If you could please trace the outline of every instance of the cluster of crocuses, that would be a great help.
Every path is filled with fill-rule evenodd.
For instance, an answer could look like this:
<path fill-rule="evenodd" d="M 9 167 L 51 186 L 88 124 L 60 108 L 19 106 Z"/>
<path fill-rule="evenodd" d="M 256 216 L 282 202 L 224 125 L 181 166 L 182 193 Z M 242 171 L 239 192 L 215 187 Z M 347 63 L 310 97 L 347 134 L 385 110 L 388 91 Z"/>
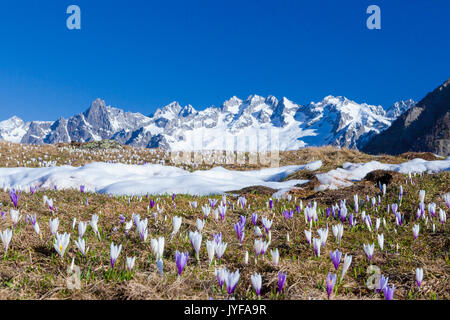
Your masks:
<path fill-rule="evenodd" d="M 14 208 L 17 208 L 18 206 L 18 202 L 20 197 L 19 192 L 18 190 L 12 189 L 8 191 L 10 192 L 9 193 L 10 199 L 11 201 L 14 206 Z"/>
<path fill-rule="evenodd" d="M 242 244 L 243 241 L 245 236 L 245 229 L 246 217 L 241 215 L 240 218 L 240 219 L 237 223 L 233 223 L 233 226 L 240 244 Z"/>
<path fill-rule="evenodd" d="M 328 245 L 340 247 L 344 232 L 344 226 L 349 222 L 350 230 L 346 232 L 346 236 L 355 228 L 357 215 L 361 218 L 361 228 L 367 228 L 373 240 L 372 230 L 376 231 L 379 248 L 383 251 L 384 233 L 378 234 L 381 224 L 386 228 L 386 220 L 375 216 L 381 209 L 381 198 L 367 197 L 367 205 L 355 194 L 354 199 L 354 213 L 344 200 L 326 209 L 326 227 L 318 228 L 319 222 L 325 220 L 324 212 L 318 208 L 317 202 L 311 202 L 303 208 L 301 200 L 295 210 L 299 215 L 303 211 L 309 230 L 305 230 L 306 241 L 313 246 L 314 254 L 320 258 L 322 249 L 326 248 L 329 230 L 328 222 L 337 223 L 331 226 L 335 242 Z M 202 218 L 197 218 L 195 225 L 198 231 L 189 231 L 189 239 L 197 261 L 199 262 L 203 237 L 202 232 L 212 211 L 216 220 L 220 217 L 224 222 L 227 207 L 232 205 L 223 197 L 221 202 L 215 199 L 208 199 L 208 203 L 201 207 Z M 253 212 L 250 217 L 257 237 L 254 241 L 255 263 L 268 252 L 271 244 L 271 229 L 273 221 L 263 216 L 259 219 L 258 213 Z M 352 263 L 352 256 L 345 255 L 338 249 L 329 252 L 333 272 L 328 273 L 326 280 L 326 291 L 329 299 L 336 286 L 343 278 Z M 148 235 L 148 218 L 142 219 L 139 214 L 133 213 L 129 223 L 123 214 L 118 217 L 127 237 L 134 224 L 138 237 L 142 242 L 146 242 Z M 230 296 L 236 291 L 240 278 L 239 269 L 231 273 L 225 266 L 214 270 L 219 284 Z M 206 248 L 210 267 L 213 263 L 216 256 L 220 263 L 228 244 L 223 241 L 221 233 L 214 233 L 212 240 L 206 240 Z M 58 234 L 59 218 L 49 220 L 50 231 L 54 238 L 54 248 L 62 258 L 70 242 L 70 233 Z M 158 271 L 163 275 L 163 264 L 164 236 L 151 240 L 151 248 L 157 262 Z M 418 219 L 424 219 L 424 213 L 427 209 L 431 218 L 436 218 L 438 210 L 436 203 L 430 203 L 426 208 L 424 202 L 425 192 L 420 191 L 419 199 Z M 80 253 L 85 257 L 89 250 L 83 237 L 86 232 L 88 222 L 79 221 L 78 226 L 78 239 L 75 243 Z M 246 216 L 244 212 L 233 226 L 238 241 L 242 245 L 245 237 Z M 274 211 L 274 201 L 270 199 L 267 206 L 272 210 L 270 214 L 281 214 L 288 220 L 293 219 L 295 211 L 284 204 Z M 181 275 L 189 260 L 189 252 L 175 251 L 175 259 L 178 275 Z M 381 276 L 377 288 L 378 292 L 383 292 L 386 299 L 392 299 L 394 294 L 394 285 L 388 286 L 388 278 Z M 251 284 L 258 298 L 262 295 L 264 274 L 255 273 L 250 276 Z M 110 259 L 111 269 L 114 269 L 122 249 L 122 244 L 110 243 Z M 395 203 L 387 207 L 388 214 L 391 207 L 397 222 L 397 226 L 401 226 L 403 218 L 399 210 L 403 190 L 401 189 L 399 204 Z M 368 262 L 372 263 L 376 243 L 370 241 L 362 245 L 362 250 L 366 255 Z M 8 229 L 0 233 L 0 237 L 7 252 L 12 236 L 12 231 Z M 172 221 L 173 227 L 172 238 L 178 234 L 182 223 L 182 217 L 174 216 Z M 99 216 L 94 214 L 89 224 L 97 237 L 101 240 L 98 224 Z M 274 266 L 279 266 L 280 251 L 276 248 L 270 250 L 271 260 Z M 278 291 L 281 292 L 286 282 L 286 273 L 278 272 Z M 30 221 L 38 235 L 40 230 L 35 215 L 27 215 L 26 222 Z M 243 209 L 251 208 L 245 197 L 238 197 L 237 207 Z M 137 257 L 126 257 L 126 268 L 132 272 Z M 416 269 L 416 285 L 420 288 L 423 278 L 423 269 Z M 16 226 L 21 217 L 18 211 L 11 209 L 11 219 Z M 415 240 L 419 236 L 420 224 L 414 224 L 413 233 Z M 44 204 L 54 211 L 52 199 L 44 198 Z M 445 223 L 446 212 L 439 208 L 440 222 Z M 150 200 L 150 207 L 158 207 L 158 201 Z M 338 282 L 338 271 L 343 260 L 340 280 Z M 386 198 L 386 187 L 384 184 L 380 189 Z M 450 202 L 450 195 L 443 195 L 446 203 Z M 318 237 L 313 237 L 313 228 L 317 228 Z M 190 203 L 193 209 L 197 209 L 197 201 Z M 246 251 L 244 261 L 248 265 L 248 251 Z M 14 192 L 12 196 L 10 191 L 11 200 L 18 193 Z M 76 218 L 71 227 L 75 230 Z M 131 202 L 133 197 L 123 198 Z M 285 239 L 289 244 L 289 232 Z M 258 226 L 259 221 L 265 233 Z M 175 194 L 171 201 L 175 203 Z"/>

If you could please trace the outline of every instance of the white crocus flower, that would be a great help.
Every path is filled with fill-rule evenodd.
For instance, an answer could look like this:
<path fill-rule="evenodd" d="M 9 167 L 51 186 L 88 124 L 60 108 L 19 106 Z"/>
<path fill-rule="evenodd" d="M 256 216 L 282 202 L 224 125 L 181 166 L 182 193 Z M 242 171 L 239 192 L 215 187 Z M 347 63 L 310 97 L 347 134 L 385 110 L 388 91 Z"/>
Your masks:
<path fill-rule="evenodd" d="M 50 217 L 49 221 L 49 225 L 50 233 L 54 236 L 56 235 L 58 230 L 59 224 L 59 218 L 51 219 Z"/>
<path fill-rule="evenodd" d="M 9 247 L 12 237 L 12 232 L 10 229 L 6 229 L 2 232 L 0 232 L 0 238 L 3 244 L 5 251 L 5 255 Z"/>
<path fill-rule="evenodd" d="M 368 244 L 363 244 L 363 249 L 370 261 L 372 259 L 374 251 L 374 243 L 370 244 L 372 245 Z"/>
<path fill-rule="evenodd" d="M 85 257 L 88 252 L 89 248 L 90 247 L 86 248 L 86 244 L 84 239 L 80 237 L 75 242 L 75 243 L 78 249 L 82 254 Z"/>
<path fill-rule="evenodd" d="M 98 228 L 98 224 L 99 216 L 97 214 L 93 214 L 91 218 L 90 225 L 100 240 L 100 234 Z"/>
<path fill-rule="evenodd" d="M 18 212 L 20 211 L 16 210 L 11 209 L 10 212 L 11 219 L 14 225 L 15 226 L 16 226 L 22 217 L 22 215 Z"/>
<path fill-rule="evenodd" d="M 56 250 L 61 257 L 63 257 L 67 248 L 69 244 L 70 238 L 70 234 L 66 233 L 62 234 L 57 233 L 55 238 L 54 245 L 55 250 Z"/>
<path fill-rule="evenodd" d="M 215 249 L 217 257 L 219 260 L 222 259 L 222 258 L 227 247 L 227 243 L 220 241 L 220 242 L 216 244 L 216 248 Z"/>
<path fill-rule="evenodd" d="M 318 233 L 320 237 L 322 246 L 325 247 L 328 235 L 328 230 L 329 232 L 328 228 L 322 228 L 324 229 L 320 229 L 319 228 Z"/>
<path fill-rule="evenodd" d="M 439 212 L 440 221 L 443 225 L 446 221 L 446 212 L 442 209 L 440 209 Z"/>
<path fill-rule="evenodd" d="M 271 250 L 270 253 L 271 251 L 272 264 L 273 262 L 274 266 L 278 266 L 279 262 L 279 252 L 277 247 L 275 250 Z"/>
<path fill-rule="evenodd" d="M 421 268 L 416 268 L 416 273 L 415 271 L 416 277 L 416 281 L 419 287 L 420 287 L 423 280 L 423 269 Z"/>
<path fill-rule="evenodd" d="M 174 216 L 173 219 L 173 227 L 172 238 L 177 234 L 180 229 L 182 221 L 182 218 L 177 216 Z"/>
<path fill-rule="evenodd" d="M 128 235 L 128 233 L 131 229 L 133 225 L 133 220 L 129 220 L 131 221 L 125 223 L 125 231 Z"/>
<path fill-rule="evenodd" d="M 247 250 L 245 253 L 244 259 L 244 263 L 247 265 L 248 264 L 249 254 Z"/>
<path fill-rule="evenodd" d="M 418 224 L 417 224 L 415 224 L 412 229 L 413 235 L 416 240 L 419 235 L 420 227 Z"/>
<path fill-rule="evenodd" d="M 305 230 L 304 233 L 305 231 L 305 236 L 307 241 L 311 246 L 311 240 L 312 234 L 311 230 Z"/>
<path fill-rule="evenodd" d="M 378 244 L 379 244 L 381 250 L 383 250 L 384 244 L 384 234 L 378 234 L 377 236 L 378 240 Z"/>
<path fill-rule="evenodd" d="M 138 233 L 139 233 L 140 238 L 144 243 L 147 239 L 148 235 L 148 220 L 147 218 L 139 221 L 138 220 L 137 229 Z"/>
<path fill-rule="evenodd" d="M 191 232 L 190 230 L 189 234 L 189 238 L 194 249 L 196 253 L 196 257 L 198 261 L 199 259 L 199 254 L 201 246 L 202 238 L 202 237 L 201 233 L 197 232 Z"/>
<path fill-rule="evenodd" d="M 75 228 L 76 223 L 77 219 L 75 218 L 73 218 L 72 226 L 72 230 L 76 229 Z"/>
<path fill-rule="evenodd" d="M 260 293 L 262 285 L 262 278 L 260 274 L 256 273 L 255 274 L 251 276 L 251 282 L 256 293 L 257 293 L 258 297 L 260 296 Z"/>
<path fill-rule="evenodd" d="M 209 261 L 209 265 L 211 265 L 213 261 L 215 253 L 215 250 L 216 244 L 214 240 L 211 241 L 207 240 L 206 245 L 208 256 Z"/>
<path fill-rule="evenodd" d="M 87 227 L 87 223 L 85 222 L 80 221 L 78 224 L 78 236 L 82 238 L 84 235 L 86 231 Z"/>
<path fill-rule="evenodd" d="M 321 238 L 313 238 L 313 246 L 315 253 L 318 256 L 316 257 L 320 257 L 320 251 L 322 243 L 321 242 Z"/>
<path fill-rule="evenodd" d="M 112 241 L 110 248 L 110 252 L 111 264 L 112 268 L 114 268 L 114 265 L 120 253 L 122 248 L 122 244 L 118 245 L 119 246 L 115 245 Z"/>
<path fill-rule="evenodd" d="M 164 237 L 160 237 L 157 239 L 151 239 L 151 248 L 156 260 L 158 261 L 158 260 L 162 259 L 163 255 L 165 242 L 165 238 Z"/>
<path fill-rule="evenodd" d="M 218 209 L 214 209 L 216 210 L 213 210 L 213 218 L 217 221 L 219 218 L 219 213 Z"/>
<path fill-rule="evenodd" d="M 43 197 L 43 206 L 45 207 L 47 203 L 48 199 L 48 198 L 45 194 Z"/>
<path fill-rule="evenodd" d="M 198 218 L 196 221 L 196 226 L 199 232 L 203 232 L 202 231 L 205 225 L 205 220 L 202 220 Z"/>
<path fill-rule="evenodd" d="M 352 256 L 347 256 L 347 254 L 345 254 L 343 265 L 342 272 L 340 280 L 341 282 L 343 278 L 351 264 L 352 260 Z"/>
<path fill-rule="evenodd" d="M 271 226 L 272 226 L 273 220 L 270 220 L 264 217 L 263 216 L 261 220 L 263 225 L 266 230 L 270 230 Z"/>
<path fill-rule="evenodd" d="M 226 278 L 228 274 L 226 267 L 221 267 L 223 268 L 217 269 L 215 267 L 215 272 L 214 272 L 216 277 L 220 284 L 222 284 L 224 283 Z"/>
<path fill-rule="evenodd" d="M 255 226 L 254 229 L 254 233 L 256 237 L 261 237 L 262 235 L 261 229 L 257 226 Z"/>
<path fill-rule="evenodd" d="M 239 280 L 240 276 L 239 269 L 238 269 L 233 273 L 231 272 L 227 272 L 227 276 L 225 278 L 225 283 L 227 288 L 235 288 Z"/>
<path fill-rule="evenodd" d="M 136 257 L 128 257 L 126 258 L 127 268 L 131 271 L 132 271 L 134 267 L 135 263 Z"/>
<path fill-rule="evenodd" d="M 36 220 L 34 224 L 33 222 L 33 228 L 36 234 L 39 235 L 40 235 L 40 228 L 37 221 Z"/>
<path fill-rule="evenodd" d="M 204 216 L 206 219 L 209 215 L 211 211 L 211 207 L 207 205 L 203 205 L 205 206 L 202 206 L 202 210 L 204 214 Z"/>
<path fill-rule="evenodd" d="M 375 226 L 377 233 L 380 226 L 381 222 L 381 218 L 377 218 L 376 220 L 376 224 Z"/>
<path fill-rule="evenodd" d="M 420 190 L 419 193 L 419 202 L 422 203 L 424 202 L 425 194 L 425 190 Z"/>

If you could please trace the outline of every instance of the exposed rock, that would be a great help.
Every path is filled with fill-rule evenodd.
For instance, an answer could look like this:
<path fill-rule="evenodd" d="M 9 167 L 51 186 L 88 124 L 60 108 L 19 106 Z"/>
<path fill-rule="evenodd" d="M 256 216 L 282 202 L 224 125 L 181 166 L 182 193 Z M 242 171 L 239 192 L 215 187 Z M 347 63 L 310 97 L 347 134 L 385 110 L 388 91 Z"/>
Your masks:
<path fill-rule="evenodd" d="M 408 151 L 425 152 L 429 152 L 444 156 L 450 156 L 450 79 L 429 94 L 413 107 L 409 109 L 396 120 L 393 123 L 390 128 L 371 138 L 362 149 L 362 151 L 374 154 L 400 154 Z"/>

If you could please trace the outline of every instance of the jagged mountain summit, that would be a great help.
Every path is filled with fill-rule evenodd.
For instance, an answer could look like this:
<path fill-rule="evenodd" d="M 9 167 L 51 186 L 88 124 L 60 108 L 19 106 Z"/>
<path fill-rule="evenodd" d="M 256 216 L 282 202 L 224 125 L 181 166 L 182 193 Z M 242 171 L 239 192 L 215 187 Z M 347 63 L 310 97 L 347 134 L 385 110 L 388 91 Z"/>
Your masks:
<path fill-rule="evenodd" d="M 213 106 L 199 111 L 190 105 L 182 107 L 177 101 L 157 110 L 151 117 L 107 106 L 102 99 L 96 99 L 86 111 L 67 119 L 61 118 L 53 122 L 34 121 L 27 123 L 16 117 L 0 122 L 0 139 L 15 142 L 30 144 L 51 144 L 75 141 L 84 142 L 111 139 L 133 147 L 159 148 L 182 151 L 201 150 L 228 150 L 239 151 L 294 150 L 308 146 L 330 145 L 353 148 L 359 148 L 373 136 L 387 129 L 396 118 L 416 103 L 411 100 L 401 101 L 386 110 L 379 106 L 370 105 L 365 103 L 359 104 L 344 97 L 327 96 L 322 101 L 305 105 L 297 104 L 284 97 L 280 100 L 273 96 L 266 97 L 251 95 L 245 101 L 234 96 L 218 107 Z"/>
<path fill-rule="evenodd" d="M 450 156 L 450 78 L 440 86 L 425 96 L 422 100 L 398 117 L 388 129 L 373 137 L 362 149 L 366 152 L 376 154 L 383 153 L 394 154 L 398 154 L 409 151 L 426 152 L 431 152 L 439 155 L 446 156 Z"/>

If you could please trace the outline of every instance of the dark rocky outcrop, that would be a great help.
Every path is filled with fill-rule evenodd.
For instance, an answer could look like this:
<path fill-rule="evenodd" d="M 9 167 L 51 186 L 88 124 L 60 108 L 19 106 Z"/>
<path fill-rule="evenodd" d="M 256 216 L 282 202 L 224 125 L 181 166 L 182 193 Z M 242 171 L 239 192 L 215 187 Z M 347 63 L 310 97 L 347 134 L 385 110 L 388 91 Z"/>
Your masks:
<path fill-rule="evenodd" d="M 450 156 L 450 79 L 449 79 L 414 106 L 401 115 L 388 129 L 373 137 L 365 145 L 362 149 L 362 151 L 373 154 L 401 154 L 409 151 L 422 152 L 431 152 L 439 155 L 446 156 Z"/>

